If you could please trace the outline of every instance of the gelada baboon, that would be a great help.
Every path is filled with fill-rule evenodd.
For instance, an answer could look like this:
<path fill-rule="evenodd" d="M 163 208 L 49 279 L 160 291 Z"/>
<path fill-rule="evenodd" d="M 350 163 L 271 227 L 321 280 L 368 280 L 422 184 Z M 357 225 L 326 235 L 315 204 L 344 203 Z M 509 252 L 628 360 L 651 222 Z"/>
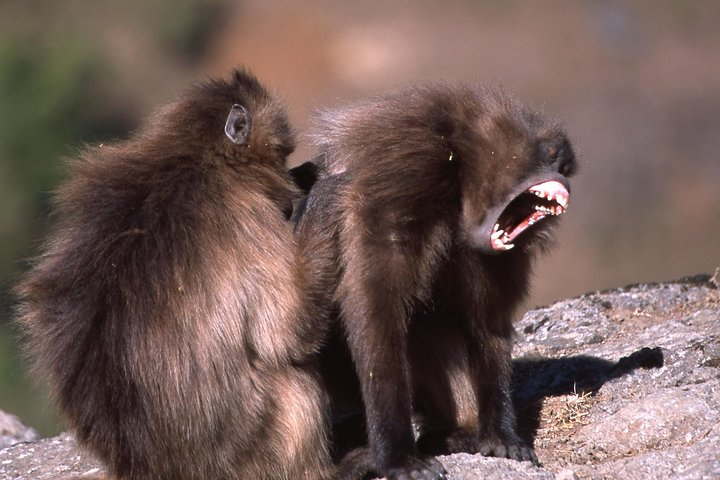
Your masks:
<path fill-rule="evenodd" d="M 553 218 L 567 210 L 569 198 L 568 178 L 576 169 L 573 151 L 563 131 L 505 95 L 462 87 L 436 86 L 408 90 L 321 115 L 316 133 L 325 172 L 313 187 L 297 230 L 297 240 L 318 254 L 316 266 L 329 281 L 326 289 L 334 291 L 335 304 L 353 363 L 343 368 L 336 345 L 330 345 L 325 371 L 333 378 L 348 376 L 341 369 L 356 369 L 367 423 L 367 438 L 379 471 L 390 478 L 444 478 L 443 468 L 427 455 L 463 451 L 537 462 L 533 449 L 518 436 L 510 394 L 512 323 L 514 311 L 527 292 L 533 255 L 548 245 Z M 412 418 L 417 418 L 420 437 L 414 438 Z"/>
<path fill-rule="evenodd" d="M 315 364 L 321 334 L 314 328 L 312 303 L 305 300 L 306 267 L 297 251 L 289 218 L 293 201 L 302 194 L 283 165 L 295 142 L 283 107 L 249 73 L 239 70 L 228 80 L 200 84 L 163 109 L 129 140 L 88 149 L 71 166 L 69 180 L 59 188 L 54 203 L 58 223 L 19 288 L 19 323 L 25 335 L 27 350 L 48 382 L 64 416 L 80 442 L 105 462 L 112 477 L 124 479 L 322 479 L 334 476 L 327 436 L 326 396 L 319 384 Z"/>

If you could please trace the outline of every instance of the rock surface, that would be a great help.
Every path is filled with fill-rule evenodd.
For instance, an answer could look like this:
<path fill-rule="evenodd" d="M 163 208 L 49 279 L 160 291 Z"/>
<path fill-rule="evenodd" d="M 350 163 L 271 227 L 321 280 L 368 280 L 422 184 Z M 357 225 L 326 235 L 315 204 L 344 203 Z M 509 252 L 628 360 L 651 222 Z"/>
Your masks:
<path fill-rule="evenodd" d="M 529 312 L 517 326 L 523 340 L 516 345 L 516 402 L 526 434 L 533 441 L 543 468 L 554 472 L 571 471 L 579 478 L 596 479 L 614 478 L 633 479 L 662 478 L 703 479 L 720 478 L 720 293 L 717 273 L 715 277 L 697 276 L 666 284 L 632 286 L 617 290 L 593 293 Z"/>
<path fill-rule="evenodd" d="M 478 480 L 482 478 L 544 480 L 600 479 L 615 478 L 644 480 L 649 478 L 704 479 L 720 478 L 720 293 L 717 276 L 698 276 L 664 284 L 638 285 L 610 291 L 592 293 L 528 312 L 517 325 L 519 337 L 515 350 L 515 400 L 522 434 L 535 445 L 542 466 L 464 454 L 441 457 L 451 479 Z M 0 439 L 14 438 L 0 444 L 0 480 L 33 479 L 89 478 L 102 471 L 99 464 L 79 451 L 69 435 L 38 441 L 24 433 L 7 433 L 0 413 Z M 13 432 L 23 432 L 15 425 Z"/>
<path fill-rule="evenodd" d="M 17 443 L 35 441 L 39 439 L 37 432 L 26 426 L 16 417 L 7 413 L 0 411 L 0 449 L 11 446 Z"/>
<path fill-rule="evenodd" d="M 71 435 L 67 434 L 62 434 L 57 437 L 33 442 L 22 443 L 0 450 L 0 480 L 51 480 L 90 479 L 103 472 L 101 464 L 79 449 Z"/>

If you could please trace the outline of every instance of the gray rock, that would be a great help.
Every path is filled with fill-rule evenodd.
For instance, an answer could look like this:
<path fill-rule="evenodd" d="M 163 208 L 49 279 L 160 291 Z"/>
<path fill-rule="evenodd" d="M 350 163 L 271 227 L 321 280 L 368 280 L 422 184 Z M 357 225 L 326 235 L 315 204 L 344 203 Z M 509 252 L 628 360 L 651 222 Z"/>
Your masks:
<path fill-rule="evenodd" d="M 544 469 L 534 466 L 528 462 L 518 462 L 509 460 L 490 458 L 475 455 L 463 454 L 457 454 L 439 458 L 447 470 L 449 479 L 476 480 L 484 480 L 490 478 L 494 480 L 552 480 L 556 478 L 554 474 Z"/>
<path fill-rule="evenodd" d="M 720 478 L 720 307 L 720 291 L 711 276 L 697 276 L 666 284 L 632 286 L 616 290 L 592 293 L 528 312 L 517 326 L 522 338 L 516 345 L 516 374 L 515 397 L 523 428 L 532 439 L 544 468 L 558 473 L 565 467 L 584 479 L 622 478 L 627 479 L 668 478 L 701 479 Z"/>
<path fill-rule="evenodd" d="M 521 432 L 535 447 L 543 466 L 465 454 L 440 457 L 451 479 L 547 479 L 566 480 L 620 478 L 630 480 L 645 480 L 649 478 L 700 479 L 720 479 L 720 293 L 720 269 L 713 278 L 703 275 L 663 284 L 637 285 L 615 290 L 591 293 L 530 311 L 516 324 L 519 335 L 515 350 L 514 396 Z M 85 479 L 103 472 L 98 463 L 79 451 L 71 436 L 65 435 L 52 439 L 19 444 L 0 450 L 0 479 L 59 479 L 74 475 Z"/>
<path fill-rule="evenodd" d="M 13 445 L 20 442 L 28 442 L 38 440 L 39 436 L 32 428 L 26 426 L 16 417 L 0 410 L 0 449 Z"/>
<path fill-rule="evenodd" d="M 63 434 L 57 437 L 29 443 L 22 443 L 0 450 L 0 480 L 54 480 L 85 479 L 89 480 L 97 475 L 101 475 L 104 471 L 99 463 L 90 456 L 80 450 L 71 435 Z"/>

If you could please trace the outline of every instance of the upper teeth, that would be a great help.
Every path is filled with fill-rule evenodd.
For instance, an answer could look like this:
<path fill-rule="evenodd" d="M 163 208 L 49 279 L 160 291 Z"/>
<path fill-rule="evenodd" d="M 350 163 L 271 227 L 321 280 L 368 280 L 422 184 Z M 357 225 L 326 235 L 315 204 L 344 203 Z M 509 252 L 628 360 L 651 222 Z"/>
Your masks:
<path fill-rule="evenodd" d="M 550 194 L 540 190 L 530 190 L 533 194 L 541 198 L 547 199 L 547 200 L 555 202 L 562 206 L 563 208 L 567 208 L 568 200 L 564 195 L 558 193 L 556 194 Z"/>

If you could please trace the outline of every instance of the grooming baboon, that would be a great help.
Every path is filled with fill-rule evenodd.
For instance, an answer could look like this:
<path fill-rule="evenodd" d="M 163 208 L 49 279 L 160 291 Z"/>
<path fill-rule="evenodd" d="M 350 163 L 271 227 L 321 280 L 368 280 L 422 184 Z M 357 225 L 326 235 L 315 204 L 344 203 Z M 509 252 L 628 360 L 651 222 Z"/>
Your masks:
<path fill-rule="evenodd" d="M 311 244 L 323 278 L 334 279 L 326 288 L 333 292 L 338 314 L 357 374 L 367 423 L 367 436 L 378 470 L 390 478 L 444 478 L 442 466 L 425 455 L 464 451 L 537 462 L 534 452 L 517 434 L 510 394 L 512 323 L 514 311 L 527 292 L 533 254 L 547 245 L 552 217 L 565 211 L 569 198 L 567 177 L 575 171 L 575 158 L 568 140 L 557 126 L 522 108 L 506 95 L 463 88 L 438 86 L 408 90 L 322 115 L 316 132 L 326 172 L 313 187 L 297 230 L 298 242 Z M 329 345 L 325 371 L 342 378 L 343 363 L 338 360 L 338 345 Z M 348 392 L 332 393 L 336 404 L 346 402 Z M 418 421 L 421 434 L 416 444 L 413 432 L 413 415 Z"/>
<path fill-rule="evenodd" d="M 43 251 L 17 289 L 21 300 L 18 319 L 26 338 L 26 350 L 49 383 L 61 410 L 81 444 L 99 456 L 114 477 L 133 480 L 182 479 L 325 479 L 334 476 L 326 430 L 326 397 L 319 385 L 316 365 L 318 345 L 323 335 L 312 320 L 318 316 L 309 297 L 303 257 L 297 250 L 289 217 L 293 203 L 301 194 L 283 165 L 295 142 L 283 107 L 247 72 L 237 70 L 229 81 L 211 82 L 195 87 L 158 113 L 130 140 L 88 149 L 71 165 L 70 179 L 60 187 L 55 199 L 57 223 Z"/>

